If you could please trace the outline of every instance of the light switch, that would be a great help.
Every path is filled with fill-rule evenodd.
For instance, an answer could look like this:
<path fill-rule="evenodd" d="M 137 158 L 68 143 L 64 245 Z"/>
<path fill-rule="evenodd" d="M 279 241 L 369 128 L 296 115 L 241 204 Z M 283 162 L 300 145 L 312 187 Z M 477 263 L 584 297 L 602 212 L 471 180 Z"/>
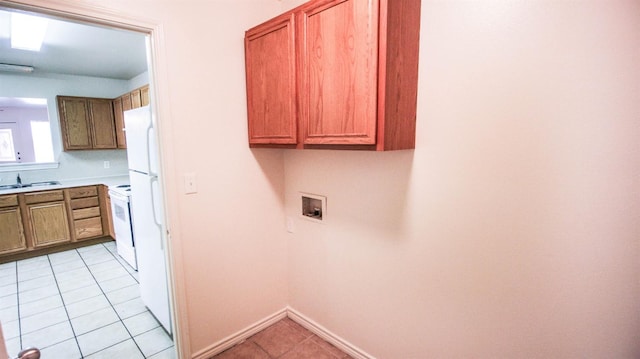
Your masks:
<path fill-rule="evenodd" d="M 184 175 L 184 188 L 185 194 L 190 194 L 197 193 L 197 187 L 196 174 L 194 173 L 188 173 Z"/>

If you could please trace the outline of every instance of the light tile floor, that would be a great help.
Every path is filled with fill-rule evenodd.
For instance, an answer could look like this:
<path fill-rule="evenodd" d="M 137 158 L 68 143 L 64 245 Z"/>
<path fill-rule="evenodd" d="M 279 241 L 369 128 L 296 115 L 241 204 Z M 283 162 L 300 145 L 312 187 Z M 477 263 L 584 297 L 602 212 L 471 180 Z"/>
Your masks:
<path fill-rule="evenodd" d="M 115 241 L 100 244 L 8 263 L 0 264 L 0 318 L 9 354 L 15 356 L 22 348 L 36 347 L 41 350 L 43 358 L 75 359 L 80 358 L 124 358 L 131 359 L 144 358 L 161 359 L 176 358 L 173 342 L 140 300 L 137 272 L 117 255 Z"/>

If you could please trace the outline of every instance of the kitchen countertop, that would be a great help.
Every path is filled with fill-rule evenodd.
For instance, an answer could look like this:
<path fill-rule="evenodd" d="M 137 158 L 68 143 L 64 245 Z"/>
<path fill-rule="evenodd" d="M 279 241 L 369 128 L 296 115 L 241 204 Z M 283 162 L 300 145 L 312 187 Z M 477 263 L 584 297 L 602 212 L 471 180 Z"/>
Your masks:
<path fill-rule="evenodd" d="M 92 178 L 61 180 L 59 185 L 51 185 L 27 187 L 0 190 L 0 195 L 9 194 L 49 190 L 56 189 L 61 189 L 73 187 L 93 185 L 104 185 L 109 186 L 125 184 L 129 184 L 129 175 L 124 175 L 122 176 L 116 176 Z"/>

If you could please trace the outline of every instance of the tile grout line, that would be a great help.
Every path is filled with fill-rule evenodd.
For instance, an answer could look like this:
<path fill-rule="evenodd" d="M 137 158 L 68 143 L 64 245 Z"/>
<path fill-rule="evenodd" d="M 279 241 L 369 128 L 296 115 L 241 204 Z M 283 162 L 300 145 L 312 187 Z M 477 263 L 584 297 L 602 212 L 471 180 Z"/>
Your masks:
<path fill-rule="evenodd" d="M 98 285 L 100 290 L 109 304 L 116 314 L 119 321 L 128 333 L 129 337 L 134 343 L 140 352 L 142 356 L 146 359 L 146 357 L 131 333 L 125 324 L 122 318 L 115 308 L 111 301 L 106 294 L 103 289 L 99 282 L 95 277 L 93 273 L 86 263 L 84 257 L 80 254 L 82 260 L 88 268 L 89 272 Z M 100 245 L 117 261 L 119 265 L 123 267 L 129 276 L 133 277 L 129 272 L 107 247 L 102 244 Z M 129 339 L 124 340 L 113 344 L 96 352 L 97 353 L 107 349 L 124 342 Z M 138 283 L 137 279 L 135 283 Z M 96 331 L 101 328 L 97 328 Z"/>
<path fill-rule="evenodd" d="M 20 313 L 20 305 L 19 286 L 18 265 L 18 261 L 15 261 L 15 266 L 16 288 L 16 302 L 18 314 L 18 328 L 19 340 L 20 350 L 22 350 L 22 323 Z"/>
<path fill-rule="evenodd" d="M 48 261 L 51 268 L 55 283 L 58 290 L 58 295 L 60 296 L 68 321 L 70 327 L 72 331 L 73 337 L 80 354 L 80 357 L 83 358 L 82 351 L 79 344 L 75 330 L 72 325 L 70 316 L 68 312 L 66 303 L 61 291 L 58 281 L 57 277 L 50 259 L 49 255 L 46 255 Z M 74 249 L 79 256 L 81 257 L 80 253 Z M 86 264 L 83 260 L 83 262 L 86 267 Z M 56 344 L 50 345 L 52 346 Z M 55 343 L 58 344 L 60 343 Z"/>
<path fill-rule="evenodd" d="M 131 317 L 124 318 L 117 312 L 111 300 L 107 297 L 106 293 L 100 283 L 94 275 L 92 269 L 84 257 L 82 252 L 77 249 L 73 249 L 68 252 L 74 251 L 85 266 L 80 268 L 87 269 L 98 288 L 108 303 L 110 307 L 116 314 L 118 321 L 107 325 L 110 325 L 119 322 L 123 325 L 129 337 L 119 342 L 110 345 L 90 355 L 98 353 L 132 339 L 136 347 L 143 358 L 150 358 L 166 350 L 171 348 L 171 346 L 152 353 L 148 356 L 144 354 L 128 327 L 124 324 L 124 320 Z M 66 301 L 62 295 L 61 288 L 59 283 L 57 274 L 62 274 L 67 272 L 57 273 L 54 268 L 52 259 L 47 255 L 43 255 L 46 257 L 42 262 L 46 261 L 51 271 L 57 291 L 55 294 L 59 295 L 67 318 L 66 322 L 70 325 L 76 346 L 78 348 L 81 358 L 84 358 L 75 330 L 72 324 Z M 14 261 L 16 282 L 16 298 L 18 313 L 19 338 L 20 348 L 22 348 L 23 337 L 22 328 L 22 318 L 20 315 L 19 282 L 20 276 L 18 267 L 18 261 Z M 107 251 L 108 254 L 116 260 L 121 268 L 125 269 L 126 273 L 139 285 L 139 281 L 135 276 L 122 261 L 118 259 L 116 252 L 109 250 L 106 245 L 100 243 L 100 248 Z M 159 326 L 138 333 L 138 336 L 152 331 L 161 326 Z M 59 342 L 48 345 L 47 348 L 57 345 L 70 339 L 70 338 Z M 44 329 L 60 323 L 56 323 L 43 328 L 37 330 Z M 87 332 L 88 333 L 92 332 L 101 328 L 97 328 Z M 102 263 L 98 261 L 96 264 Z"/>

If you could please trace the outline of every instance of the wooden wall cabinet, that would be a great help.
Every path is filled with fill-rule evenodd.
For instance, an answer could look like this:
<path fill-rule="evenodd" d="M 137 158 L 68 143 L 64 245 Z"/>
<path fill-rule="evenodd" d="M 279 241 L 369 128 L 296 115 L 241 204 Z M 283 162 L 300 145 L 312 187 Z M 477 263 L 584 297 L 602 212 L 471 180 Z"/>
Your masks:
<path fill-rule="evenodd" d="M 21 211 L 19 205 L 17 195 L 4 195 L 0 197 L 0 254 L 6 254 L 26 250 L 27 246 L 22 221 Z"/>
<path fill-rule="evenodd" d="M 420 0 L 312 0 L 280 16 L 248 30 L 245 35 L 245 57 L 247 76 L 249 142 L 252 147 L 287 146 L 299 148 L 329 148 L 379 150 L 415 149 L 415 134 L 420 16 Z M 291 127 L 295 130 L 296 140 L 291 142 Z"/>
<path fill-rule="evenodd" d="M 297 144 L 296 86 L 295 23 L 293 14 L 286 14 L 271 21 L 247 31 L 245 39 L 246 59 L 247 102 L 249 125 L 249 144 Z"/>
<path fill-rule="evenodd" d="M 108 99 L 89 98 L 65 96 L 57 96 L 58 107 L 64 150 L 116 149 L 117 147 L 114 116 L 112 105 L 112 100 Z"/>
<path fill-rule="evenodd" d="M 149 87 L 150 86 L 146 85 L 140 88 L 141 106 L 146 106 L 150 104 L 150 98 Z"/>
<path fill-rule="evenodd" d="M 34 248 L 64 243 L 71 241 L 68 218 L 62 190 L 53 190 L 23 194 L 27 208 L 28 218 L 28 225 L 30 228 Z"/>
<path fill-rule="evenodd" d="M 115 125 L 117 148 L 122 149 L 126 149 L 126 138 L 124 130 L 124 112 L 138 107 L 149 105 L 149 85 L 144 86 L 123 95 L 113 100 L 113 109 Z"/>
<path fill-rule="evenodd" d="M 122 149 L 126 149 L 126 137 L 124 131 L 124 121 L 123 96 L 113 100 L 113 107 L 115 127 L 117 148 Z"/>

